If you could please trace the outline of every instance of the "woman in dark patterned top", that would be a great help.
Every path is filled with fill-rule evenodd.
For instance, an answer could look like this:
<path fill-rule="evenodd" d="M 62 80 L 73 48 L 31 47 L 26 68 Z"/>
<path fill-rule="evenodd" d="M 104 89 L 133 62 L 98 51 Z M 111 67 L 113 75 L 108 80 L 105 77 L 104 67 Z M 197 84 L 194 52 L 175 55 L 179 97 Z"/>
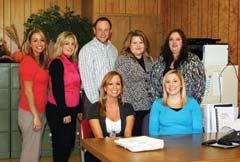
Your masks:
<path fill-rule="evenodd" d="M 153 63 L 152 59 L 149 55 L 149 44 L 148 40 L 146 36 L 143 32 L 139 30 L 130 31 L 127 36 L 123 44 L 123 48 L 121 54 L 117 59 L 115 68 L 122 76 L 125 82 L 124 97 L 126 101 L 132 104 L 134 108 L 136 114 L 135 118 L 135 122 L 133 130 L 133 136 L 137 136 L 141 135 L 142 131 L 142 122 L 145 115 L 149 112 L 151 105 L 151 99 L 149 81 L 149 73 L 152 67 Z"/>
<path fill-rule="evenodd" d="M 150 76 L 150 81 L 152 93 L 153 100 L 157 98 L 162 97 L 163 93 L 162 81 L 164 76 L 168 71 L 172 69 L 176 69 L 180 71 L 183 75 L 185 82 L 186 86 L 187 96 L 194 97 L 200 104 L 205 91 L 205 82 L 206 80 L 204 66 L 200 60 L 197 55 L 188 52 L 187 47 L 187 42 L 186 37 L 184 33 L 181 29 L 174 29 L 169 33 L 164 45 L 163 45 L 161 53 L 157 61 L 153 66 Z"/>

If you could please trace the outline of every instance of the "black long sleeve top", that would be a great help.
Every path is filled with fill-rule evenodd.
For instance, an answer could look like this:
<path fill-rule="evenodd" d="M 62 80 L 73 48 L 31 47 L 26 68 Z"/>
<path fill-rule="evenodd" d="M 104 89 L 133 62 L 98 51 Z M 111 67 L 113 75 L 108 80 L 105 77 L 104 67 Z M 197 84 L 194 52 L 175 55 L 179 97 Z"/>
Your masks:
<path fill-rule="evenodd" d="M 70 110 L 72 110 L 72 108 L 69 109 L 66 105 L 64 91 L 64 67 L 60 59 L 54 59 L 51 63 L 49 68 L 49 72 L 51 77 L 52 87 L 53 95 L 57 104 L 56 106 L 60 108 L 60 111 L 63 117 L 68 115 L 72 115 Z M 77 113 L 81 112 L 80 105 L 80 103 L 76 108 L 74 112 Z"/>

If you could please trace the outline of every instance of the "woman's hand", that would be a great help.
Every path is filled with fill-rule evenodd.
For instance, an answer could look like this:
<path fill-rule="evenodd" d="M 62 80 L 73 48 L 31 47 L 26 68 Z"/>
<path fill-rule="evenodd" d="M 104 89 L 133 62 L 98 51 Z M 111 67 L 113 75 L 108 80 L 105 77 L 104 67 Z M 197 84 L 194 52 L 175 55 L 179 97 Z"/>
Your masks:
<path fill-rule="evenodd" d="M 37 131 L 41 130 L 42 126 L 42 124 L 40 118 L 37 116 L 38 117 L 34 117 L 33 124 L 33 131 Z"/>
<path fill-rule="evenodd" d="M 66 124 L 70 123 L 71 121 L 71 116 L 69 114 L 67 117 L 66 115 L 63 119 L 63 123 Z"/>
<path fill-rule="evenodd" d="M 78 113 L 77 116 L 79 121 L 81 121 L 83 118 L 83 113 Z"/>

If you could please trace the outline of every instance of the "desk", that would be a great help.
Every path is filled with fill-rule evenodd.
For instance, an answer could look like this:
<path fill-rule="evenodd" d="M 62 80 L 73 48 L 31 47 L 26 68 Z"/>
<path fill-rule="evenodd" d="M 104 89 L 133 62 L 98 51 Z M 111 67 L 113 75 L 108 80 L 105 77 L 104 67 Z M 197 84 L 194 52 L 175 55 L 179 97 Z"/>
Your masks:
<path fill-rule="evenodd" d="M 153 161 L 162 162 L 174 162 L 179 161 L 184 162 L 188 162 L 192 161 L 197 162 L 236 162 L 240 161 L 240 147 L 228 149 L 217 148 L 206 146 L 201 145 L 202 141 L 208 139 L 212 139 L 218 136 L 218 134 L 199 134 L 195 135 L 182 135 L 162 136 L 158 138 L 164 139 L 165 145 L 163 149 L 159 150 L 150 151 L 133 153 L 121 147 L 116 145 L 113 138 L 97 139 L 94 138 L 90 139 L 83 139 L 83 147 L 100 159 L 101 161 L 106 162 L 155 162 Z"/>

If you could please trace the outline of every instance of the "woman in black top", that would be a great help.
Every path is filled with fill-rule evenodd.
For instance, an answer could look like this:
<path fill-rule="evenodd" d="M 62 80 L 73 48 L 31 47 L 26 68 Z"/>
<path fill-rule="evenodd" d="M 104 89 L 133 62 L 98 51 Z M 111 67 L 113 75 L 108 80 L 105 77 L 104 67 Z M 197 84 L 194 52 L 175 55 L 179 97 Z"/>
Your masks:
<path fill-rule="evenodd" d="M 89 123 L 93 133 L 93 137 L 97 138 L 114 137 L 119 136 L 128 137 L 132 136 L 132 130 L 134 123 L 134 116 L 135 114 L 132 105 L 128 103 L 125 103 L 122 97 L 123 95 L 123 80 L 121 76 L 118 72 L 114 71 L 110 71 L 104 76 L 100 89 L 100 96 L 99 101 L 92 105 L 89 111 Z M 85 160 L 91 162 L 99 160 L 94 157 L 90 153 L 86 153 Z"/>

